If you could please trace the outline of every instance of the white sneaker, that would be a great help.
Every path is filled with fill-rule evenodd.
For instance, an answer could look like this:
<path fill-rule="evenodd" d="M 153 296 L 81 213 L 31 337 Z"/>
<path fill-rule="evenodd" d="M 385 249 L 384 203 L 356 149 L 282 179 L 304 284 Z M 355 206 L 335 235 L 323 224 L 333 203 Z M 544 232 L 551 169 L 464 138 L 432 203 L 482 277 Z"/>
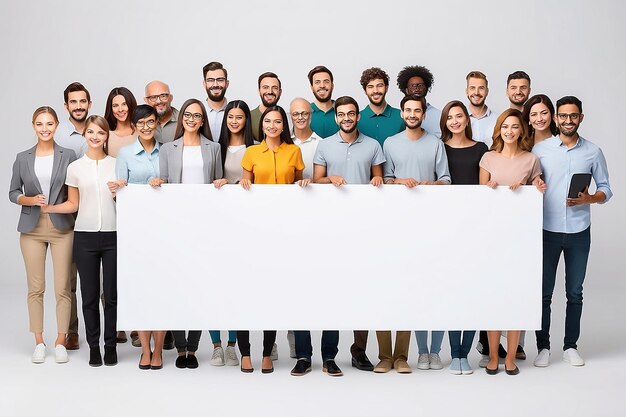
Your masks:
<path fill-rule="evenodd" d="M 290 358 L 295 358 L 297 357 L 296 353 L 295 344 L 295 336 L 294 331 L 290 330 L 289 330 L 287 334 L 287 338 L 289 346 L 290 352 Z"/>
<path fill-rule="evenodd" d="M 55 346 L 55 361 L 60 364 L 63 363 L 67 363 L 69 360 L 68 354 L 66 349 L 64 345 L 60 344 Z"/>
<path fill-rule="evenodd" d="M 272 361 L 274 361 L 278 360 L 277 344 L 275 342 L 274 345 L 273 345 L 270 357 Z"/>
<path fill-rule="evenodd" d="M 45 353 L 46 348 L 45 344 L 41 343 L 37 344 L 31 358 L 32 362 L 33 363 L 37 364 L 44 363 L 45 361 L 46 351 Z"/>
<path fill-rule="evenodd" d="M 429 356 L 429 361 L 430 363 L 429 368 L 433 370 L 439 370 L 443 369 L 443 367 L 439 354 L 435 353 L 431 353 Z"/>
<path fill-rule="evenodd" d="M 222 347 L 216 347 L 213 352 L 212 357 L 210 361 L 210 364 L 214 366 L 223 366 L 225 365 L 224 356 L 224 351 Z"/>
<path fill-rule="evenodd" d="M 239 365 L 239 361 L 234 346 L 227 346 L 226 348 L 225 355 L 226 359 L 225 360 L 225 365 L 230 366 L 237 366 Z"/>
<path fill-rule="evenodd" d="M 533 363 L 534 367 L 547 367 L 549 364 L 550 350 L 545 348 L 540 350 L 538 354 Z"/>
<path fill-rule="evenodd" d="M 418 358 L 417 369 L 424 370 L 428 370 L 430 367 L 429 354 L 425 353 L 421 353 L 423 354 L 419 354 Z"/>
<path fill-rule="evenodd" d="M 566 350 L 565 350 L 563 354 L 563 361 L 569 363 L 573 366 L 584 366 L 585 364 L 584 360 L 582 358 L 579 354 L 577 350 L 578 349 L 570 348 Z"/>

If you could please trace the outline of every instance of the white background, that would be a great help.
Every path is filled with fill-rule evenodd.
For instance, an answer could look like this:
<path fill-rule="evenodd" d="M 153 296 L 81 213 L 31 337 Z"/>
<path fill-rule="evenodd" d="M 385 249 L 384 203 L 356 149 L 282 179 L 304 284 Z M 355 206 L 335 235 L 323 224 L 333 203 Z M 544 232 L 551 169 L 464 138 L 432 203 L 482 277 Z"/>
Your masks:
<path fill-rule="evenodd" d="M 515 380 L 502 375 L 490 379 L 483 373 L 467 378 L 456 378 L 444 373 L 419 373 L 403 378 L 394 374 L 380 376 L 350 371 L 348 351 L 351 335 L 343 332 L 338 363 L 347 375 L 341 380 L 331 380 L 318 372 L 296 381 L 287 374 L 293 363 L 280 359 L 275 375 L 261 378 L 258 372 L 247 379 L 234 369 L 215 369 L 208 366 L 209 345 L 206 333 L 201 344 L 201 367 L 195 375 L 174 369 L 172 356 L 166 357 L 166 368 L 156 376 L 137 373 L 138 352 L 127 345 L 120 347 L 121 364 L 115 369 L 89 370 L 85 348 L 71 355 L 71 364 L 59 368 L 50 360 L 41 368 L 29 364 L 33 338 L 28 334 L 24 275 L 16 229 L 19 209 L 7 201 L 0 205 L 2 257 L 0 363 L 2 367 L 0 403 L 8 405 L 8 415 L 66 414 L 66 404 L 90 415 L 110 414 L 109 407 L 92 407 L 105 398 L 113 398 L 117 409 L 144 414 L 158 409 L 161 414 L 176 412 L 178 404 L 195 404 L 195 408 L 220 412 L 290 415 L 302 409 L 301 415 L 337 414 L 354 415 L 390 414 L 394 411 L 484 415 L 489 404 L 514 415 L 544 414 L 547 409 L 553 415 L 616 415 L 625 386 L 620 371 L 625 365 L 623 254 L 625 231 L 623 194 L 625 173 L 623 128 L 625 87 L 623 76 L 626 31 L 623 1 L 546 1 L 344 2 L 328 1 L 220 2 L 106 1 L 20 2 L 7 0 L 0 3 L 0 74 L 2 143 L 0 183 L 9 186 L 10 168 L 16 153 L 36 143 L 30 124 L 33 110 L 47 103 L 63 114 L 62 91 L 71 82 L 80 80 L 92 91 L 93 113 L 101 114 L 110 88 L 125 84 L 140 98 L 145 83 L 156 78 L 169 82 L 177 106 L 190 97 L 205 98 L 200 69 L 209 61 L 219 60 L 228 68 L 231 84 L 228 99 L 243 98 L 253 107 L 257 106 L 256 81 L 259 73 L 270 70 L 280 74 L 284 92 L 281 104 L 298 95 L 310 96 L 306 72 L 315 65 L 325 64 L 335 72 L 335 97 L 348 93 L 367 104 L 358 82 L 362 69 L 376 65 L 386 70 L 393 80 L 403 65 L 420 64 L 431 68 L 436 80 L 428 101 L 440 108 L 451 99 L 464 98 L 465 75 L 476 68 L 488 74 L 491 89 L 487 104 L 499 111 L 508 105 L 504 95 L 506 75 L 521 68 L 532 76 L 532 93 L 546 93 L 554 100 L 571 93 L 583 100 L 586 117 L 579 132 L 603 148 L 609 167 L 614 198 L 607 206 L 593 208 L 592 248 L 585 287 L 585 303 L 580 348 L 588 366 L 576 370 L 559 362 L 563 323 L 562 275 L 558 280 L 553 309 L 553 366 L 539 371 L 526 361 Z M 299 288 L 271 288 L 283 297 L 297 296 Z M 47 315 L 47 343 L 52 346 L 53 316 Z M 393 85 L 387 99 L 396 107 L 401 95 Z M 246 291 L 235 283 L 224 282 L 222 291 Z M 368 354 L 374 362 L 377 351 L 374 337 L 370 337 Z M 471 206 L 459 207 L 459 216 L 472 217 Z M 533 337 L 529 334 L 527 348 L 531 361 L 534 354 Z M 490 256 L 485 248 L 474 248 L 478 256 Z M 258 356 L 259 339 L 253 341 L 253 355 Z M 372 286 L 364 290 L 376 295 L 382 289 Z M 283 334 L 279 334 L 280 348 L 287 352 Z M 415 362 L 415 345 L 412 341 L 411 364 Z M 320 340 L 314 337 L 316 358 Z M 475 350 L 469 360 L 477 363 Z"/>

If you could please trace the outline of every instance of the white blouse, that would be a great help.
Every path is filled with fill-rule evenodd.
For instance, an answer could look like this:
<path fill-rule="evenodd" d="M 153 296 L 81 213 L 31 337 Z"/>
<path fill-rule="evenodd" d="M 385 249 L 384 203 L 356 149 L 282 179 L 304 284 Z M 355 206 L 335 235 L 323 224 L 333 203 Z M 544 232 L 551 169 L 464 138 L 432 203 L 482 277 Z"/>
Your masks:
<path fill-rule="evenodd" d="M 182 168 L 181 183 L 186 184 L 204 184 L 204 168 L 201 150 L 201 146 L 183 146 L 183 161 Z"/>
<path fill-rule="evenodd" d="M 47 202 L 49 197 L 50 192 L 52 169 L 53 171 L 54 154 L 46 156 L 36 156 L 34 164 L 34 168 L 35 174 L 40 184 L 42 192 L 45 196 Z"/>
<path fill-rule="evenodd" d="M 110 156 L 98 161 L 91 159 L 86 155 L 68 165 L 66 180 L 68 186 L 78 188 L 79 194 L 79 207 L 74 230 L 83 232 L 116 231 L 116 213 L 115 202 L 111 193 L 108 188 L 107 182 L 116 180 L 115 168 L 116 159 Z"/>

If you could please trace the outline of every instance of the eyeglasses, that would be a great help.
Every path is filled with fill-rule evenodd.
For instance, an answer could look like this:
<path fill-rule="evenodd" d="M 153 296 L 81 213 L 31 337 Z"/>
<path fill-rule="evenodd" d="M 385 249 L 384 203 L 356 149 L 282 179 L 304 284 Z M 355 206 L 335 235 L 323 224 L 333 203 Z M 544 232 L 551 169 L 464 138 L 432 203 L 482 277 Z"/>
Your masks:
<path fill-rule="evenodd" d="M 159 100 L 163 102 L 168 100 L 170 96 L 170 93 L 160 93 L 162 94 L 147 96 L 146 99 L 151 103 L 156 103 L 158 99 Z"/>
<path fill-rule="evenodd" d="M 195 121 L 199 121 L 202 120 L 203 116 L 203 114 L 201 113 L 196 113 L 184 112 L 183 114 L 183 118 L 186 119 L 191 119 Z"/>
<path fill-rule="evenodd" d="M 407 87 L 408 89 L 421 90 L 426 88 L 426 85 L 423 83 L 415 83 L 411 84 L 408 84 Z"/>
<path fill-rule="evenodd" d="M 150 120 L 144 121 L 139 121 L 134 125 L 139 128 L 143 128 L 146 126 L 151 128 L 155 126 L 156 125 L 156 121 L 151 119 Z"/>
<path fill-rule="evenodd" d="M 226 82 L 226 78 L 222 77 L 218 77 L 220 78 L 208 78 L 205 80 L 207 84 L 212 84 L 216 83 L 219 84 L 223 84 Z"/>
<path fill-rule="evenodd" d="M 575 122 L 579 120 L 581 114 L 579 113 L 568 113 L 570 114 L 564 113 L 558 113 L 557 115 L 560 121 L 566 121 L 568 118 Z"/>
<path fill-rule="evenodd" d="M 349 119 L 353 119 L 356 117 L 357 113 L 355 111 L 351 111 L 347 113 L 345 113 L 341 112 L 336 114 L 336 117 L 339 119 L 343 119 L 347 116 Z"/>
<path fill-rule="evenodd" d="M 305 119 L 309 117 L 310 113 L 311 112 L 303 111 L 301 112 L 295 112 L 291 113 L 291 116 L 295 119 L 303 118 Z"/>

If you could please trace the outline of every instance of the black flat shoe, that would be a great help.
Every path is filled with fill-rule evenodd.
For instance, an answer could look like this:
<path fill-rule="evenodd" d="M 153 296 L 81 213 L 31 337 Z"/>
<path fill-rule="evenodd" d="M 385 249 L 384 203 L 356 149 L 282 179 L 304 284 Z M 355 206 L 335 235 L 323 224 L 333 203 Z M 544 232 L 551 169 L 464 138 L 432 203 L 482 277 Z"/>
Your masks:
<path fill-rule="evenodd" d="M 515 358 L 519 360 L 526 360 L 527 357 L 525 352 L 522 346 L 520 345 L 518 345 Z"/>
<path fill-rule="evenodd" d="M 198 368 L 199 364 L 195 354 L 189 354 L 188 352 L 187 359 L 187 368 L 190 369 L 194 369 Z"/>
<path fill-rule="evenodd" d="M 104 354 L 104 365 L 108 366 L 112 366 L 117 365 L 118 361 L 117 353 L 116 351 L 116 347 L 112 347 L 106 346 L 104 348 L 105 353 Z"/>
<path fill-rule="evenodd" d="M 140 370 L 147 370 L 151 369 L 151 365 L 150 364 L 144 365 L 141 364 L 141 362 L 143 358 L 143 354 L 142 352 L 140 359 L 140 361 L 138 366 Z M 152 354 L 151 353 L 150 358 L 152 358 Z"/>
<path fill-rule="evenodd" d="M 274 369 L 272 365 L 272 367 L 268 369 L 262 368 L 261 371 L 263 374 L 269 374 L 274 372 Z"/>
<path fill-rule="evenodd" d="M 241 372 L 246 373 L 252 373 L 254 370 L 254 368 L 246 368 L 240 367 Z"/>
<path fill-rule="evenodd" d="M 93 367 L 97 367 L 102 366 L 103 363 L 99 347 L 92 347 L 94 348 L 90 348 L 90 353 L 89 366 Z"/>
<path fill-rule="evenodd" d="M 163 359 L 161 355 L 161 364 L 159 365 L 152 365 L 152 352 L 151 355 L 151 365 L 150 369 L 153 370 L 159 370 L 163 368 Z"/>
<path fill-rule="evenodd" d="M 342 376 L 343 374 L 340 368 L 339 368 L 334 360 L 325 360 L 323 364 L 322 371 L 330 376 L 336 376 L 334 377 Z"/>
<path fill-rule="evenodd" d="M 497 366 L 495 369 L 491 369 L 487 367 L 485 367 L 485 370 L 488 375 L 495 375 L 497 374 L 499 370 Z"/>
<path fill-rule="evenodd" d="M 176 360 L 175 362 L 175 366 L 180 369 L 188 368 L 187 367 L 187 359 L 186 355 L 179 355 Z"/>
<path fill-rule="evenodd" d="M 505 368 L 505 371 L 507 375 L 518 375 L 520 372 L 518 367 L 516 365 L 515 368 L 511 370 Z"/>

